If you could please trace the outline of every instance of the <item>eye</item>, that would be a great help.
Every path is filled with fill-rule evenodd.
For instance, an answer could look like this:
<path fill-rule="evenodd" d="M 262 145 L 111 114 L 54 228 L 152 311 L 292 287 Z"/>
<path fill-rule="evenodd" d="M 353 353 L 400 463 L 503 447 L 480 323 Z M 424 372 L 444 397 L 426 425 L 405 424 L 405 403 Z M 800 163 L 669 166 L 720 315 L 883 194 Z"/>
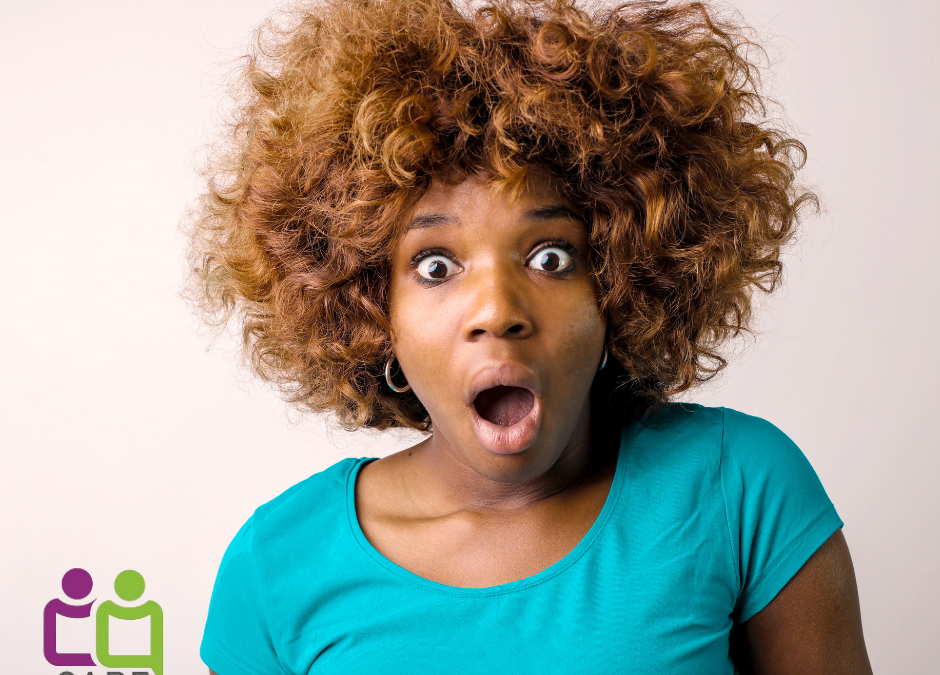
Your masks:
<path fill-rule="evenodd" d="M 541 271 L 556 273 L 560 272 L 569 271 L 573 266 L 574 262 L 573 257 L 576 252 L 572 247 L 557 245 L 554 245 L 538 250 L 528 261 L 529 266 Z"/>
<path fill-rule="evenodd" d="M 416 270 L 419 276 L 425 279 L 432 280 L 441 280 L 451 276 L 458 271 L 457 265 L 450 259 L 442 255 L 436 254 L 432 254 L 420 260 L 416 266 Z"/>

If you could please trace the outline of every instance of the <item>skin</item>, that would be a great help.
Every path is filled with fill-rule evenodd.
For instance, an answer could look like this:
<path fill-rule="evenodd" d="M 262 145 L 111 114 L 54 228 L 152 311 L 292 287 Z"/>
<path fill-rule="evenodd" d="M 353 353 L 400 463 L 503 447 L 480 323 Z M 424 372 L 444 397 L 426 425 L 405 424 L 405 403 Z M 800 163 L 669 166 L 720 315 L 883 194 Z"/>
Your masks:
<path fill-rule="evenodd" d="M 450 585 L 481 588 L 533 575 L 566 555 L 587 532 L 603 506 L 613 476 L 615 455 L 592 456 L 590 438 L 588 393 L 604 349 L 605 322 L 598 309 L 588 256 L 587 228 L 570 205 L 539 180 L 515 202 L 476 180 L 469 180 L 453 187 L 435 183 L 414 209 L 393 255 L 390 302 L 394 350 L 405 377 L 430 413 L 434 434 L 412 449 L 368 465 L 360 472 L 357 507 L 364 533 L 385 556 L 420 575 Z M 472 377 L 490 364 L 514 364 L 533 373 L 541 391 L 542 419 L 538 435 L 526 451 L 508 455 L 492 453 L 475 435 L 465 394 Z M 448 276 L 430 287 L 413 261 L 424 252 L 434 252 L 433 260 L 447 267 Z M 564 274 L 546 272 L 532 256 L 552 251 L 571 263 Z M 558 248 L 559 243 L 573 246 L 578 252 L 572 255 Z"/>
<path fill-rule="evenodd" d="M 765 608 L 745 623 L 735 626 L 731 636 L 732 656 L 741 675 L 788 675 L 796 673 L 810 675 L 870 675 L 872 671 L 865 646 L 854 569 L 843 533 L 840 529 L 824 543 Z"/>
<path fill-rule="evenodd" d="M 363 532 L 376 549 L 393 562 L 425 578 L 453 586 L 482 588 L 533 576 L 569 553 L 592 526 L 606 501 L 616 466 L 616 444 L 591 433 L 588 392 L 602 356 L 605 334 L 588 257 L 587 226 L 544 178 L 535 175 L 517 201 L 472 178 L 457 185 L 434 183 L 406 219 L 391 261 L 390 308 L 393 348 L 405 377 L 431 415 L 433 435 L 414 447 L 370 463 L 361 469 L 356 486 L 356 509 Z M 767 607 L 731 632 L 730 650 L 739 672 L 763 675 L 872 673 L 863 639 L 855 576 L 845 539 L 839 530 L 819 549 Z M 468 383 L 479 369 L 495 362 L 514 364 L 532 374 L 539 387 L 543 412 L 535 439 L 523 450 L 510 455 L 493 452 L 475 433 L 466 396 Z M 576 254 L 552 249 L 569 268 L 562 275 L 539 268 L 545 249 L 560 242 L 574 247 Z M 430 283 L 422 276 L 435 265 L 447 275 Z M 414 260 L 430 250 L 434 259 Z"/>

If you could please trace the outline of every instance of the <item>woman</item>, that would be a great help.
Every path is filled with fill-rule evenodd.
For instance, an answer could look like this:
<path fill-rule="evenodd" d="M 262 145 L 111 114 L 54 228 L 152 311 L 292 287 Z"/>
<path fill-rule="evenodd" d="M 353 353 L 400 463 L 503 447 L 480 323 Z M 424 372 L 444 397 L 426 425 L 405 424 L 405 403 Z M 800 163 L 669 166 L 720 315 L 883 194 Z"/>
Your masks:
<path fill-rule="evenodd" d="M 210 188 L 195 219 L 193 257 L 203 299 L 221 322 L 237 311 L 256 370 L 308 411 L 332 412 L 347 429 L 407 427 L 429 432 L 424 442 L 386 458 L 345 459 L 260 507 L 233 539 L 219 569 L 201 650 L 202 659 L 218 675 L 366 672 L 870 673 L 862 635 L 856 587 L 840 519 L 803 454 L 772 424 L 734 411 L 668 403 L 669 398 L 720 370 L 722 342 L 748 328 L 751 289 L 772 290 L 781 276 L 779 253 L 812 196 L 794 182 L 804 147 L 759 117 L 763 111 L 744 37 L 700 6 L 639 2 L 591 15 L 568 2 L 501 2 L 461 12 L 447 0 L 344 1 L 304 9 L 293 27 L 272 30 L 247 63 L 251 92 L 234 128 L 232 150 L 210 170 Z"/>

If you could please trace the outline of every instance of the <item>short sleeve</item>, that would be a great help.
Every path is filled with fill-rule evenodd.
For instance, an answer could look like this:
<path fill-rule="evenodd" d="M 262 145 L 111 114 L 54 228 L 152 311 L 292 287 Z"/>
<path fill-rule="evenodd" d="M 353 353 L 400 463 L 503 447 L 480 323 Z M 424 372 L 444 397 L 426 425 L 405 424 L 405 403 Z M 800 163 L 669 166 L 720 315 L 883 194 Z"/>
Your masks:
<path fill-rule="evenodd" d="M 219 675 L 285 675 L 286 671 L 281 665 L 276 654 L 264 601 L 264 588 L 253 550 L 253 517 L 237 533 L 224 554 L 214 585 L 199 655 L 209 668 Z"/>
<path fill-rule="evenodd" d="M 721 478 L 733 558 L 738 579 L 738 596 L 735 608 L 738 621 L 744 622 L 760 611 L 776 596 L 816 550 L 843 524 L 814 470 L 800 449 L 781 431 L 767 421 L 725 408 L 724 412 L 721 457 Z"/>

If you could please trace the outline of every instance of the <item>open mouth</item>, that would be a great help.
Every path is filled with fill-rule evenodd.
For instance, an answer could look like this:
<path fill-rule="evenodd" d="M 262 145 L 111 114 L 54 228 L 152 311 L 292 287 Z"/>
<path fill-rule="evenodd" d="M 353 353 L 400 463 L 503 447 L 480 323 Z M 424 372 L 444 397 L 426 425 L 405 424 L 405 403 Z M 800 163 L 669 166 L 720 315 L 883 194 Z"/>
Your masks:
<path fill-rule="evenodd" d="M 507 386 L 500 385 L 484 390 L 477 395 L 473 404 L 480 417 L 493 424 L 504 427 L 513 426 L 525 418 L 531 411 L 535 404 L 535 396 L 531 391 L 523 387 Z"/>

